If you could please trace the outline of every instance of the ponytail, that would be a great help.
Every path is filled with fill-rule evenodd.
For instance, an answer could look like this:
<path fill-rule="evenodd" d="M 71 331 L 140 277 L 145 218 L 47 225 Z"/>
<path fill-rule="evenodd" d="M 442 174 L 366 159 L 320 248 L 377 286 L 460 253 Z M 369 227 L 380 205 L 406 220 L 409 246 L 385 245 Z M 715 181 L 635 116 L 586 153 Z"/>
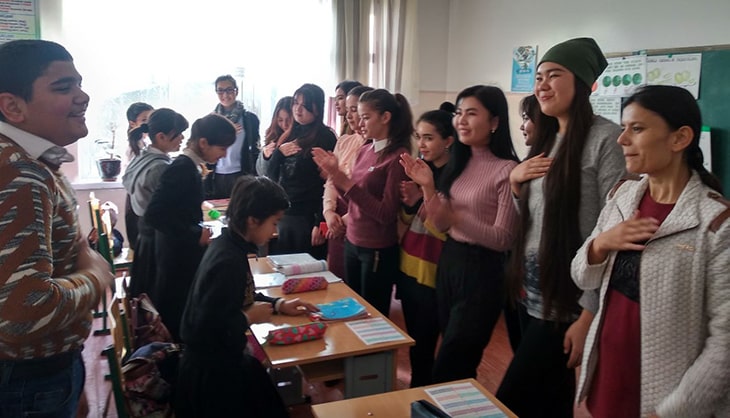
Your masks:
<path fill-rule="evenodd" d="M 144 123 L 134 128 L 128 132 L 128 140 L 129 146 L 134 156 L 139 156 L 142 150 L 140 146 L 140 142 L 141 142 L 144 134 L 149 132 L 149 125 L 146 123 Z"/>
<path fill-rule="evenodd" d="M 699 143 L 693 141 L 691 145 L 685 150 L 684 155 L 689 168 L 697 172 L 702 182 L 707 186 L 713 189 L 723 195 L 722 185 L 718 178 L 707 170 L 704 165 L 704 157 L 702 151 L 699 146 Z"/>
<path fill-rule="evenodd" d="M 411 141 L 414 130 L 412 112 L 408 101 L 402 94 L 398 93 L 394 95 L 384 89 L 376 89 L 362 93 L 359 99 L 360 103 L 366 103 L 380 114 L 382 114 L 387 111 L 391 114 L 388 131 L 389 142 L 382 154 L 384 156 L 390 154 L 400 148 L 405 148 L 410 154 L 412 145 Z"/>

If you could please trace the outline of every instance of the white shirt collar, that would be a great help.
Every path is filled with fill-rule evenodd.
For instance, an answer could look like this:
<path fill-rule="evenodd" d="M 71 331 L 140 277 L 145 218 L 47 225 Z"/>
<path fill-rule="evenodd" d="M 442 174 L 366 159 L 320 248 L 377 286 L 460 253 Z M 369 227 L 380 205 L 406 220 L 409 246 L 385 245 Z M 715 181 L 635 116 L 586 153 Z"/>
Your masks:
<path fill-rule="evenodd" d="M 375 153 L 378 153 L 384 149 L 389 143 L 389 139 L 384 139 L 382 140 L 373 140 L 373 144 L 372 147 Z"/>
<path fill-rule="evenodd" d="M 6 122 L 0 121 L 0 133 L 11 139 L 21 147 L 34 159 L 39 159 L 42 157 L 52 163 L 59 165 L 63 162 L 69 162 L 74 161 L 74 157 L 63 147 L 57 145 L 43 138 L 20 129 Z"/>
<path fill-rule="evenodd" d="M 194 151 L 191 148 L 187 147 L 183 149 L 182 153 L 191 159 L 194 163 L 198 169 L 201 174 L 206 175 L 207 173 L 203 170 L 206 169 L 205 165 L 205 161 Z"/>

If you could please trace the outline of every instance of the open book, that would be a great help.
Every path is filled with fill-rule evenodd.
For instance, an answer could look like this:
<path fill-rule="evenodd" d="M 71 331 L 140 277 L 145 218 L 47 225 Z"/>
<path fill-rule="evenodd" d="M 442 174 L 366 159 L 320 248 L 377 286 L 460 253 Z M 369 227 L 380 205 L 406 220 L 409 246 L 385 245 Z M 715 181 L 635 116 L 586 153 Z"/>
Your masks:
<path fill-rule="evenodd" d="M 276 270 L 288 276 L 305 273 L 312 273 L 324 271 L 327 271 L 327 264 L 325 260 L 318 260 L 307 253 L 298 253 L 296 254 L 272 255 L 267 257 Z"/>
<path fill-rule="evenodd" d="M 281 286 L 286 279 L 306 277 L 314 275 L 324 277 L 328 283 L 336 283 L 343 280 L 327 270 L 327 263 L 323 260 L 317 260 L 308 253 L 299 253 L 295 254 L 273 255 L 267 256 L 267 258 L 277 272 L 268 273 L 254 274 L 254 282 L 257 289 Z"/>

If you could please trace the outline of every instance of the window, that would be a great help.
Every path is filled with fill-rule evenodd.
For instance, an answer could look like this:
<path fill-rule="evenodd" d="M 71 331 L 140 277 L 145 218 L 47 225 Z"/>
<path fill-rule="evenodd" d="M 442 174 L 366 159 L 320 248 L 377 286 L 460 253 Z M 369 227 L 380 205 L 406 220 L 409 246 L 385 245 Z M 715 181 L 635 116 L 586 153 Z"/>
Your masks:
<path fill-rule="evenodd" d="M 218 103 L 213 84 L 216 77 L 223 74 L 232 74 L 239 83 L 239 97 L 245 107 L 259 116 L 262 134 L 269 123 L 275 103 L 280 97 L 291 94 L 304 82 L 316 83 L 326 91 L 334 90 L 332 56 L 332 16 L 330 0 L 224 0 L 190 3 L 177 0 L 64 0 L 62 14 L 63 42 L 74 57 L 75 65 L 84 78 L 83 88 L 92 98 L 87 113 L 88 136 L 78 143 L 79 180 L 100 179 L 94 161 L 103 150 L 94 141 L 110 143 L 114 135 L 114 153 L 125 158 L 127 143 L 126 109 L 132 102 L 143 101 L 155 107 L 169 107 L 184 115 L 190 123 L 211 112 Z"/>

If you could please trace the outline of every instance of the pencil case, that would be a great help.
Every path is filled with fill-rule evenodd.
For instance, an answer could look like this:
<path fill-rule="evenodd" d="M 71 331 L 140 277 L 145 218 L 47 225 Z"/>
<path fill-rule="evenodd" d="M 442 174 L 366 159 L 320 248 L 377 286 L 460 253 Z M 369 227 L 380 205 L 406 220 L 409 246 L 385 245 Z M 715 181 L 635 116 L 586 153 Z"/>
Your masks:
<path fill-rule="evenodd" d="M 326 289 L 328 286 L 328 281 L 322 276 L 311 276 L 313 277 L 293 278 L 285 280 L 282 284 L 282 292 L 285 294 L 298 293 L 319 290 Z"/>
<path fill-rule="evenodd" d="M 277 329 L 271 330 L 266 338 L 267 342 L 274 345 L 285 345 L 315 340 L 322 338 L 326 330 L 327 326 L 325 323 L 317 322 L 311 322 L 311 323 L 295 326 L 285 327 Z"/>

